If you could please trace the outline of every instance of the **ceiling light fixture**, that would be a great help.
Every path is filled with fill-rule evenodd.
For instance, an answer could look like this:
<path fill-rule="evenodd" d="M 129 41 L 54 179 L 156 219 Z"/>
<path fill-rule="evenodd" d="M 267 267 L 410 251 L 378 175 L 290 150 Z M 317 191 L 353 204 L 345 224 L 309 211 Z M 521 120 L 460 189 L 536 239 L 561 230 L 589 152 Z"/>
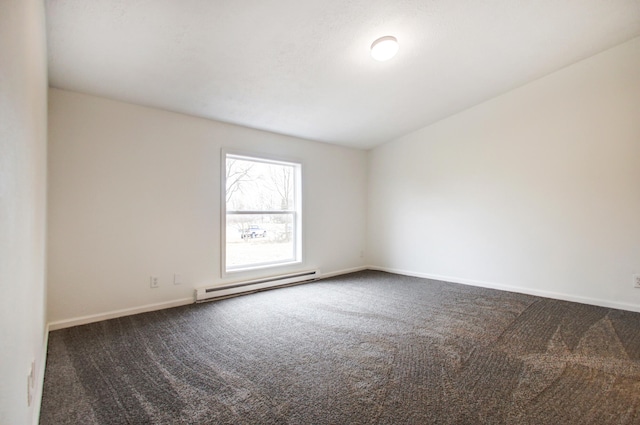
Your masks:
<path fill-rule="evenodd" d="M 374 41 L 371 46 L 371 55 L 375 60 L 380 61 L 385 61 L 390 59 L 395 56 L 397 52 L 399 47 L 398 42 L 396 38 L 392 36 L 384 36 Z"/>

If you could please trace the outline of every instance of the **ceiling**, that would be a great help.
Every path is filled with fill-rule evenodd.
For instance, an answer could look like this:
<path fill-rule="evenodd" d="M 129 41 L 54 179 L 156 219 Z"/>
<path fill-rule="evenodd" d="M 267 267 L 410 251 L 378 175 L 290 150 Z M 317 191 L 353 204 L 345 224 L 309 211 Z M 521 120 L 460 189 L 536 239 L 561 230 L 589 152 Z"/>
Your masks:
<path fill-rule="evenodd" d="M 366 149 L 401 136 L 627 40 L 640 35 L 640 0 L 172 0 L 47 0 L 50 86 L 82 92 L 308 139 Z M 368 48 L 376 38 L 393 34 L 401 44 L 397 56 L 386 63 L 371 59 Z"/>

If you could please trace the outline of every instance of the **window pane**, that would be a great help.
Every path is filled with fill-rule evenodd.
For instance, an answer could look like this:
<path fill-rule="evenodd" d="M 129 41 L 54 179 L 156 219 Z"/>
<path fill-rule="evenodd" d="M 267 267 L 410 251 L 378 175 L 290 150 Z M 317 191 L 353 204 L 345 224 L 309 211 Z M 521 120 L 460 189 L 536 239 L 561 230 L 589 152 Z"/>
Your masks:
<path fill-rule="evenodd" d="M 295 206 L 295 165 L 248 160 L 241 157 L 228 155 L 226 162 L 226 205 L 227 211 L 270 211 L 293 210 Z"/>
<path fill-rule="evenodd" d="M 285 214 L 227 214 L 226 233 L 226 265 L 228 270 L 283 262 L 296 261 L 295 232 L 294 212 Z"/>

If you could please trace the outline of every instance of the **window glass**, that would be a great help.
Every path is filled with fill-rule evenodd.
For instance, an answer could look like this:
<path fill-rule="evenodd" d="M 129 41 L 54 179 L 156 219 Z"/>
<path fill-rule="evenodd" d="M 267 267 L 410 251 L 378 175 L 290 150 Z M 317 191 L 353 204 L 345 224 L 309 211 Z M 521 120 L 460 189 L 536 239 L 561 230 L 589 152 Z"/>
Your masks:
<path fill-rule="evenodd" d="M 299 163 L 276 161 L 254 157 L 225 154 L 225 223 L 224 227 L 225 237 L 224 255 L 225 269 L 228 272 L 299 262 L 301 257 L 301 238 L 300 189 L 301 167 Z"/>

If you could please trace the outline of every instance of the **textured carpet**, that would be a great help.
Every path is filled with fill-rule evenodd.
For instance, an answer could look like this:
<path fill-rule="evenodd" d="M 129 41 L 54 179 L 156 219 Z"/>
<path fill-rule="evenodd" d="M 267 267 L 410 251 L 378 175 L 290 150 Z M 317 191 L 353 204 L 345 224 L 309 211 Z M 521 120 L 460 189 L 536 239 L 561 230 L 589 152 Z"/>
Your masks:
<path fill-rule="evenodd" d="M 137 315 L 51 332 L 40 424 L 503 424 L 640 424 L 640 314 L 511 293 L 375 272 L 362 272 L 323 281 L 214 302 Z"/>

